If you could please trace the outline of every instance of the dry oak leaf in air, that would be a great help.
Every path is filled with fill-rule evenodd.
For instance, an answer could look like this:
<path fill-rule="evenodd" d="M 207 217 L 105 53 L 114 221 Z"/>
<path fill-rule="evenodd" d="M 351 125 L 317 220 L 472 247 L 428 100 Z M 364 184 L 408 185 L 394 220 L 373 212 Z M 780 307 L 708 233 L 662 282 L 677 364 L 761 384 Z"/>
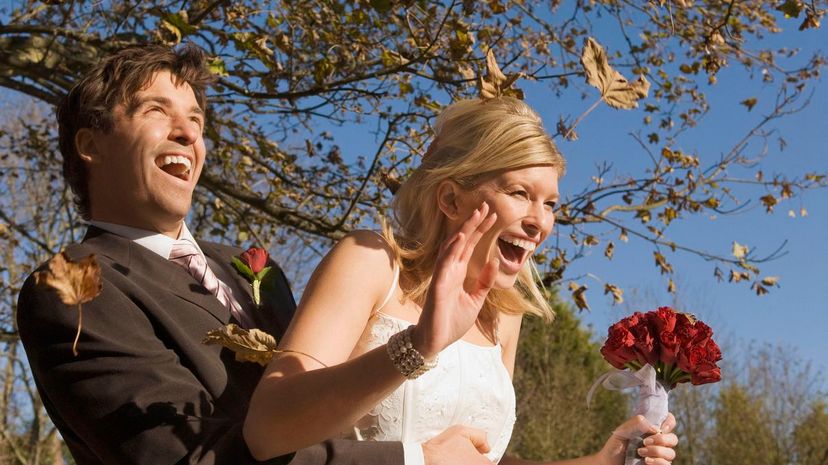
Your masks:
<path fill-rule="evenodd" d="M 235 353 L 235 360 L 243 362 L 255 362 L 265 366 L 269 363 L 276 351 L 277 343 L 275 338 L 266 332 L 254 328 L 248 330 L 231 323 L 214 330 L 209 331 L 202 342 L 208 345 L 217 344 L 227 348 Z"/>
<path fill-rule="evenodd" d="M 618 109 L 632 109 L 638 107 L 638 101 L 648 96 L 650 84 L 643 75 L 633 82 L 628 82 L 626 78 L 609 65 L 606 53 L 602 46 L 592 38 L 586 38 L 584 48 L 581 57 L 581 61 L 587 77 L 587 83 L 597 88 L 601 93 L 601 99 L 611 107 Z"/>
<path fill-rule="evenodd" d="M 524 96 L 523 91 L 519 89 L 511 87 L 517 79 L 521 77 L 521 73 L 506 75 L 502 72 L 495 59 L 492 49 L 488 49 L 486 56 L 486 76 L 481 76 L 478 81 L 478 86 L 481 99 L 486 100 L 497 98 L 501 96 L 507 96 L 517 98 L 523 100 Z"/>
<path fill-rule="evenodd" d="M 37 285 L 52 287 L 57 293 L 61 301 L 68 306 L 77 306 L 78 312 L 78 322 L 76 335 L 72 346 L 73 354 L 78 355 L 77 346 L 82 327 L 82 304 L 89 302 L 99 295 L 102 290 L 102 284 L 99 265 L 94 254 L 88 256 L 76 262 L 72 261 L 64 252 L 61 252 L 48 261 L 48 270 L 35 273 L 35 281 Z"/>

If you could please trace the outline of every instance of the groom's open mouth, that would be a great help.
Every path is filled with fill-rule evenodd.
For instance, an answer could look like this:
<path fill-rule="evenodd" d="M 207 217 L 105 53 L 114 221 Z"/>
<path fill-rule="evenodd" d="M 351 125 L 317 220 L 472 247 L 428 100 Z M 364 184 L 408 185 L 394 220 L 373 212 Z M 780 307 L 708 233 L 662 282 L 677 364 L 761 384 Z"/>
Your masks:
<path fill-rule="evenodd" d="M 192 164 L 192 160 L 186 156 L 166 154 L 158 157 L 155 159 L 156 166 L 169 175 L 180 179 L 186 181 L 190 179 Z"/>
<path fill-rule="evenodd" d="M 516 273 L 521 269 L 526 259 L 537 247 L 537 242 L 528 239 L 505 235 L 498 238 L 497 243 L 500 255 L 501 267 L 505 268 L 508 272 Z"/>

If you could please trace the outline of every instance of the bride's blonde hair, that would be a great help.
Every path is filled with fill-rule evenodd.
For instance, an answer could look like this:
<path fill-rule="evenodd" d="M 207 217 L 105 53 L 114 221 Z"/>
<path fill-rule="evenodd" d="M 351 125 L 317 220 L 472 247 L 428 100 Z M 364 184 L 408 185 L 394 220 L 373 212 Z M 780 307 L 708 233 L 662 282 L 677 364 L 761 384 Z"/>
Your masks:
<path fill-rule="evenodd" d="M 434 138 L 420 165 L 401 186 L 395 195 L 392 205 L 395 223 L 393 227 L 385 223 L 383 227 L 384 234 L 394 250 L 401 266 L 401 285 L 405 297 L 423 305 L 431 280 L 439 248 L 445 234 L 446 220 L 437 204 L 437 188 L 443 181 L 452 180 L 467 190 L 473 190 L 483 182 L 503 171 L 542 165 L 554 167 L 560 177 L 565 173 L 565 161 L 551 138 L 543 128 L 540 117 L 523 101 L 508 96 L 487 100 L 461 100 L 445 108 L 437 118 Z M 518 275 L 513 289 L 491 289 L 481 312 L 481 321 L 493 330 L 498 312 L 516 314 L 531 313 L 551 321 L 555 314 L 542 293 L 534 260 L 530 257 Z"/>

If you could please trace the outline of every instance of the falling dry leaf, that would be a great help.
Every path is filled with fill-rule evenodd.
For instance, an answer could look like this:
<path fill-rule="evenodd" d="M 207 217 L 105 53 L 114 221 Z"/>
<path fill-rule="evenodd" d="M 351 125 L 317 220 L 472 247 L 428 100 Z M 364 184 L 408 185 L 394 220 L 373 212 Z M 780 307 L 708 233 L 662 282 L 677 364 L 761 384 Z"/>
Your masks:
<path fill-rule="evenodd" d="M 78 312 L 78 326 L 72 349 L 75 356 L 77 356 L 77 346 L 82 327 L 82 304 L 89 302 L 99 295 L 102 290 L 102 284 L 99 265 L 94 254 L 88 256 L 76 262 L 72 261 L 64 252 L 60 252 L 48 262 L 48 270 L 35 273 L 35 280 L 37 285 L 52 287 L 66 306 L 77 306 Z"/>
<path fill-rule="evenodd" d="M 481 76 L 478 81 L 479 90 L 481 99 L 485 100 L 497 98 L 501 96 L 508 96 L 517 98 L 522 100 L 524 97 L 523 92 L 519 89 L 510 87 L 516 80 L 522 76 L 521 73 L 506 75 L 502 72 L 495 59 L 492 49 L 488 49 L 486 56 L 486 77 Z"/>
<path fill-rule="evenodd" d="M 604 288 L 604 295 L 612 293 L 613 299 L 613 305 L 623 303 L 623 290 L 616 286 L 611 284 L 607 283 Z"/>
<path fill-rule="evenodd" d="M 276 351 L 277 342 L 274 337 L 267 333 L 254 328 L 249 330 L 241 328 L 231 323 L 209 332 L 202 342 L 208 345 L 218 344 L 234 352 L 236 361 L 256 362 L 263 366 L 268 364 Z"/>
<path fill-rule="evenodd" d="M 734 241 L 732 248 L 732 253 L 735 258 L 742 259 L 749 253 L 749 249 L 746 245 L 742 245 Z"/>
<path fill-rule="evenodd" d="M 776 286 L 778 285 L 779 277 L 773 276 L 769 276 L 762 278 L 761 283 L 766 286 Z"/>
<path fill-rule="evenodd" d="M 587 77 L 587 83 L 597 88 L 601 93 L 601 97 L 609 106 L 619 109 L 632 109 L 638 107 L 638 101 L 648 95 L 650 84 L 642 74 L 637 80 L 631 83 L 622 75 L 609 65 L 606 53 L 601 45 L 592 38 L 586 38 L 584 48 L 581 57 L 581 61 Z"/>
<path fill-rule="evenodd" d="M 740 102 L 740 104 L 745 106 L 748 110 L 749 112 L 755 106 L 757 102 L 757 98 L 753 97 L 744 100 Z"/>
<path fill-rule="evenodd" d="M 590 310 L 584 294 L 587 289 L 586 285 L 579 285 L 574 282 L 570 282 L 569 288 L 572 292 L 572 297 L 577 307 L 581 310 Z"/>

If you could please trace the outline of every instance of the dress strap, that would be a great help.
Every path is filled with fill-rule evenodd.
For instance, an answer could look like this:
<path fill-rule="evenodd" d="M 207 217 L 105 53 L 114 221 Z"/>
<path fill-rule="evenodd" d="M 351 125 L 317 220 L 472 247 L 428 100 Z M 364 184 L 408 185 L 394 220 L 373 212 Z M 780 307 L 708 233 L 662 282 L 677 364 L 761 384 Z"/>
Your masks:
<path fill-rule="evenodd" d="M 394 277 L 391 284 L 386 296 L 382 302 L 378 307 L 373 310 L 372 314 L 379 313 L 391 299 L 393 296 L 397 286 L 399 277 L 400 268 L 396 261 L 394 263 Z"/>
<path fill-rule="evenodd" d="M 380 312 L 391 299 L 396 289 L 398 283 L 400 271 L 400 267 L 396 260 L 394 260 L 393 265 L 394 276 L 389 289 L 385 297 L 381 303 L 372 311 L 372 315 Z M 381 240 L 387 244 L 387 241 L 383 235 L 376 231 L 371 230 L 371 232 L 377 235 Z"/>

